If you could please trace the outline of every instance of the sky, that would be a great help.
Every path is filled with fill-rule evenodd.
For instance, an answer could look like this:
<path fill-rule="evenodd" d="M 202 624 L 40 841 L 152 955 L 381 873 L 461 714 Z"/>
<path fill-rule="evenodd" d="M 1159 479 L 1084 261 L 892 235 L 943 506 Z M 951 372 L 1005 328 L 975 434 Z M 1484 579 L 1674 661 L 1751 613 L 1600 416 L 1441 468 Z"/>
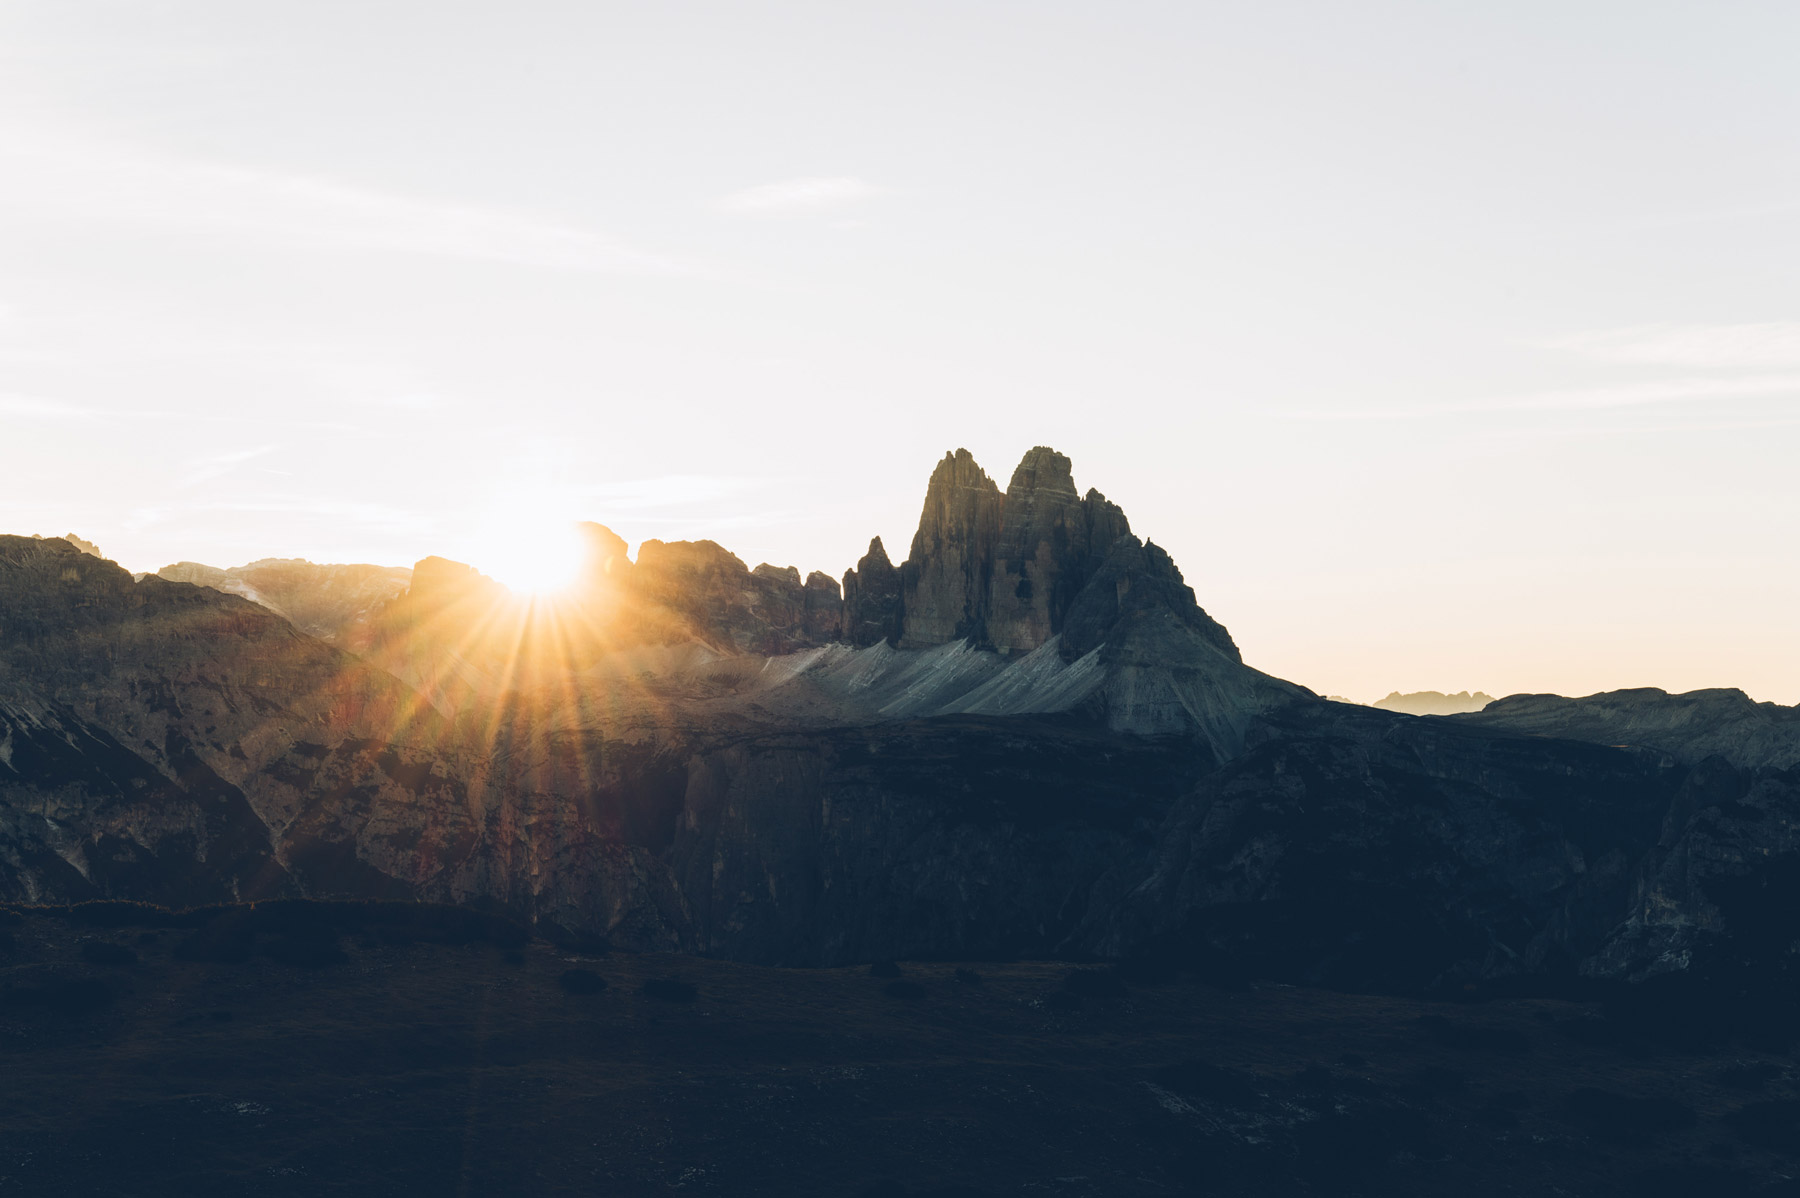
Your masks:
<path fill-rule="evenodd" d="M 712 537 L 745 558 L 841 575 L 876 535 L 903 557 L 934 461 L 965 445 L 1002 485 L 1030 446 L 1051 444 L 1173 557 L 1253 665 L 1322 692 L 1370 701 L 1392 690 L 1556 691 L 1737 686 L 1761 701 L 1800 702 L 1800 71 L 1800 7 L 1789 3 L 858 3 L 0 2 L 0 531 L 85 536 L 133 571 L 187 559 L 227 566 L 267 556 L 405 564 L 432 553 L 489 565 L 575 518 L 603 521 L 630 541 Z"/>

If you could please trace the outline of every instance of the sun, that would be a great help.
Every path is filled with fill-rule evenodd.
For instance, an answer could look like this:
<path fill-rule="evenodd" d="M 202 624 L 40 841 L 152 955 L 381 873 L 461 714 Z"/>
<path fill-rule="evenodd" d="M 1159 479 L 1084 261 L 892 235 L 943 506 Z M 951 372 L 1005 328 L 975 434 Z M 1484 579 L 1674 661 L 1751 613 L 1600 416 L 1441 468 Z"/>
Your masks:
<path fill-rule="evenodd" d="M 523 516 L 482 537 L 478 551 L 471 555 L 471 564 L 521 597 L 550 597 L 567 590 L 575 583 L 585 559 L 584 545 L 574 523 L 563 521 L 534 522 Z"/>

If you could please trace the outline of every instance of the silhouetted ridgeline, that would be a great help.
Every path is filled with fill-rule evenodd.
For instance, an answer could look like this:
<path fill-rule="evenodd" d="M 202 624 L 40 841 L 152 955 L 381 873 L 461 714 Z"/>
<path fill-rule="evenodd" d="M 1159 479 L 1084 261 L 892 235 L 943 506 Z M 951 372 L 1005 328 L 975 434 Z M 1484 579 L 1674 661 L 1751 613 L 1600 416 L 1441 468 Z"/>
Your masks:
<path fill-rule="evenodd" d="M 1024 956 L 1120 959 L 1369 990 L 1459 994 L 1671 977 L 1763 996 L 1784 983 L 1792 904 L 1768 904 L 1800 878 L 1798 725 L 1791 710 L 1655 692 L 1577 701 L 1511 698 L 1474 715 L 1432 720 L 1331 703 L 1249 667 L 1168 558 L 1097 491 L 1077 492 L 1062 454 L 1030 451 L 1003 491 L 961 450 L 937 465 L 907 560 L 895 566 L 878 541 L 843 581 L 742 562 L 714 543 L 647 543 L 632 562 L 621 539 L 591 524 L 583 583 L 561 603 L 523 607 L 470 567 L 426 558 L 391 599 L 397 575 L 275 562 L 236 572 L 244 587 L 280 581 L 284 609 L 338 621 L 337 648 L 238 594 L 124 571 L 63 541 L 0 537 L 0 899 L 23 904 L 131 898 L 177 907 L 272 899 L 396 900 L 481 908 L 540 931 L 742 960 L 801 964 Z M 321 952 L 321 938 L 257 928 L 221 935 L 219 952 Z"/>

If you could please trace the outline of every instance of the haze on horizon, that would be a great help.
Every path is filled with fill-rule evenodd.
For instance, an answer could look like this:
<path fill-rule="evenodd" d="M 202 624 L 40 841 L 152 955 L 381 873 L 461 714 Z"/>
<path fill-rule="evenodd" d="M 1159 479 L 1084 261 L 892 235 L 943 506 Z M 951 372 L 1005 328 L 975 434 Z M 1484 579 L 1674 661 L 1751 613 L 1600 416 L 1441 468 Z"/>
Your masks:
<path fill-rule="evenodd" d="M 1790 5 L 1530 4 L 1452 11 L 1438 5 L 524 5 L 129 3 L 0 3 L 0 533 L 80 534 L 135 571 L 187 558 L 227 567 L 270 555 L 405 565 L 432 552 L 477 564 L 522 529 L 597 519 L 631 540 L 712 537 L 744 558 L 842 574 L 877 533 L 903 558 L 931 465 L 965 445 L 1002 486 L 1027 447 L 1052 444 L 1172 556 L 1254 666 L 1329 694 L 1738 686 L 1759 699 L 1800 702 L 1797 451 L 1800 447 L 1800 162 L 1790 148 L 1800 109 L 1800 10 Z"/>

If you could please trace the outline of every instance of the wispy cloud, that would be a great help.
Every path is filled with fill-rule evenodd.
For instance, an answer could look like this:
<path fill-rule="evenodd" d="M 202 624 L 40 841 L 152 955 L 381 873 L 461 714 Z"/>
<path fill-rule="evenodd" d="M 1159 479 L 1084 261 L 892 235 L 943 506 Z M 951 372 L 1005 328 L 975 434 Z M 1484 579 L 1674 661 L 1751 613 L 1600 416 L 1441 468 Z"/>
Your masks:
<path fill-rule="evenodd" d="M 54 421 L 83 421 L 91 419 L 94 413 L 91 409 L 53 399 L 31 395 L 11 393 L 0 393 L 0 416 L 12 418 Z"/>
<path fill-rule="evenodd" d="M 229 474 L 241 465 L 272 452 L 276 447 L 270 444 L 243 448 L 191 460 L 188 464 L 192 469 L 177 485 L 185 489 L 195 487 Z"/>
<path fill-rule="evenodd" d="M 319 516 L 385 533 L 425 534 L 433 529 L 432 522 L 419 513 L 385 504 L 336 500 L 317 500 L 296 496 L 279 495 L 258 499 L 145 506 L 134 510 L 122 524 L 127 531 L 138 531 L 151 526 L 196 516 L 212 518 L 230 514 L 291 514 Z"/>
<path fill-rule="evenodd" d="M 1587 332 L 1546 342 L 1550 348 L 1573 352 L 1592 359 L 1608 362 L 1706 369 L 1758 369 L 1800 367 L 1800 321 L 1714 325 L 1651 325 Z"/>
<path fill-rule="evenodd" d="M 41 218 L 69 218 L 247 233 L 290 244 L 407 253 L 570 270 L 669 274 L 694 272 L 689 267 L 588 228 L 506 208 L 399 195 L 322 177 L 215 164 L 74 139 L 0 133 L 0 166 L 9 182 L 0 193 L 0 210 L 27 211 Z"/>
<path fill-rule="evenodd" d="M 725 196 L 715 202 L 715 207 L 722 212 L 745 215 L 791 215 L 831 210 L 881 194 L 882 189 L 860 179 L 849 177 L 804 177 L 761 185 Z"/>
<path fill-rule="evenodd" d="M 756 487 L 760 480 L 734 477 L 687 475 L 668 475 L 629 481 L 585 484 L 572 489 L 572 496 L 591 503 L 596 509 L 612 511 L 639 511 L 704 505 Z"/>
<path fill-rule="evenodd" d="M 1577 411 L 1712 400 L 1734 400 L 1800 394 L 1800 375 L 1760 375 L 1731 377 L 1699 377 L 1591 387 L 1558 389 L 1435 405 L 1350 410 L 1310 409 L 1289 414 L 1294 419 L 1326 422 L 1395 420 L 1470 413 Z"/>

